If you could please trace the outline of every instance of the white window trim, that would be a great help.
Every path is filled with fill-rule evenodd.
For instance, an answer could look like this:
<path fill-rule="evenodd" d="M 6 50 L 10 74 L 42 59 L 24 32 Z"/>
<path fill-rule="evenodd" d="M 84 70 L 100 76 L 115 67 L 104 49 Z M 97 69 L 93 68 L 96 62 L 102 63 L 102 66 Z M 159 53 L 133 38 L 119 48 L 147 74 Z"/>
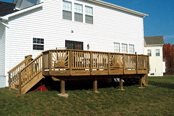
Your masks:
<path fill-rule="evenodd" d="M 31 43 L 32 47 L 31 46 L 32 50 L 33 51 L 44 51 L 45 49 L 45 39 L 40 37 L 32 37 L 32 45 Z M 43 45 L 44 47 L 44 49 L 42 50 L 35 50 L 33 49 L 33 45 Z M 33 40 L 34 38 L 39 39 L 43 39 L 44 40 L 44 44 L 38 43 L 33 43 Z"/>
<path fill-rule="evenodd" d="M 120 53 L 120 43 L 118 42 L 114 42 L 114 52 L 119 53 Z M 115 51 L 115 44 L 119 44 L 119 51 L 117 51 L 119 52 Z"/>
<path fill-rule="evenodd" d="M 128 44 L 124 43 L 120 44 L 122 45 L 121 47 L 122 49 L 122 53 L 128 53 L 128 48 Z M 126 52 L 123 52 L 123 46 L 124 45 L 126 45 L 127 47 L 126 48 Z"/>
<path fill-rule="evenodd" d="M 133 44 L 129 44 L 129 47 L 130 48 L 130 46 L 133 46 L 133 52 L 130 52 L 130 49 L 129 49 L 129 53 L 134 54 L 135 52 L 135 45 Z"/>
<path fill-rule="evenodd" d="M 148 50 L 150 50 L 150 53 L 151 55 L 148 56 L 152 56 L 152 51 L 151 49 L 147 49 L 147 56 L 148 54 Z"/>
<path fill-rule="evenodd" d="M 157 55 L 157 51 L 156 50 L 159 50 L 159 53 L 158 51 L 159 55 L 160 56 L 161 56 L 160 53 L 161 55 L 160 50 L 161 49 L 155 49 L 155 55 L 155 56 L 159 57 Z"/>

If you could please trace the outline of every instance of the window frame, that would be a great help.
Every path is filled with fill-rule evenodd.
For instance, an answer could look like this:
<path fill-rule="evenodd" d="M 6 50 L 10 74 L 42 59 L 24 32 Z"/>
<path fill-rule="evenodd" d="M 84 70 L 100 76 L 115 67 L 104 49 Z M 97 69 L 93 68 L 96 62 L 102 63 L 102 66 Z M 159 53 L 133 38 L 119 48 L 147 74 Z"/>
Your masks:
<path fill-rule="evenodd" d="M 128 44 L 124 43 L 122 43 L 122 53 L 128 53 Z M 126 52 L 123 52 L 124 48 L 123 50 L 123 45 L 126 45 Z"/>
<path fill-rule="evenodd" d="M 32 40 L 33 45 L 32 48 L 33 46 L 32 50 L 44 50 L 44 38 L 39 38 L 33 37 L 33 42 Z M 42 45 L 43 49 L 36 48 L 38 47 L 36 46 L 40 46 L 41 47 Z M 40 43 L 39 41 L 40 39 Z M 34 47 L 35 45 L 36 47 Z M 37 40 L 34 40 L 35 39 Z M 42 42 L 42 40 L 43 40 L 43 41 Z M 34 43 L 34 41 L 35 41 L 35 42 Z"/>
<path fill-rule="evenodd" d="M 62 19 L 68 20 L 72 21 L 73 17 L 72 12 L 73 14 L 73 5 L 71 1 L 63 0 L 62 1 Z M 71 3 L 71 10 L 64 9 L 64 2 L 67 2 Z M 64 18 L 64 12 L 67 12 L 71 13 L 71 17 L 68 19 L 69 18 Z"/>
<path fill-rule="evenodd" d="M 83 18 L 83 10 L 84 12 L 83 8 L 84 10 L 83 5 L 84 4 L 74 3 L 74 21 L 78 22 L 82 22 L 82 24 L 84 19 Z M 81 5 L 82 7 L 82 12 L 81 13 L 76 11 L 75 10 L 75 5 Z M 76 20 L 76 14 L 78 14 L 82 15 L 82 21 L 80 21 Z"/>
<path fill-rule="evenodd" d="M 135 48 L 134 44 L 129 44 L 129 53 L 135 54 L 134 53 L 135 51 Z M 130 52 L 130 49 L 131 51 L 130 46 L 133 46 L 133 50 L 134 51 Z"/>
<path fill-rule="evenodd" d="M 114 42 L 114 52 L 120 53 L 120 43 L 116 42 Z M 115 45 L 118 45 L 119 48 L 118 49 L 116 48 L 117 46 Z M 117 50 L 118 50 L 118 51 L 117 52 Z"/>
<path fill-rule="evenodd" d="M 156 52 L 156 56 L 160 56 L 160 49 L 155 49 L 155 52 Z M 159 51 L 157 52 L 157 50 L 159 50 Z M 159 53 L 158 52 L 159 52 Z"/>
<path fill-rule="evenodd" d="M 85 6 L 85 23 L 89 24 L 93 24 L 93 13 L 94 15 L 93 11 L 93 7 L 86 5 Z M 88 8 L 92 8 L 92 15 L 90 14 L 86 14 L 86 10 L 87 6 Z M 87 22 L 87 17 L 90 18 L 88 17 L 92 17 L 92 23 Z"/>
<path fill-rule="evenodd" d="M 152 50 L 151 49 L 147 49 L 147 54 L 147 55 L 152 56 Z M 150 52 L 149 54 L 148 52 L 149 50 Z"/>

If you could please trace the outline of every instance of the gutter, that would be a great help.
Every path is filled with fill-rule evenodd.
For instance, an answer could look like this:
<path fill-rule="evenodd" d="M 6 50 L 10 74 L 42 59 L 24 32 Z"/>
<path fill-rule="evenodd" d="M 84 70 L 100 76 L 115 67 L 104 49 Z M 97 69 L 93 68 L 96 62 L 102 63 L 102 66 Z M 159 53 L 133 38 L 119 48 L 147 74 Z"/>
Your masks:
<path fill-rule="evenodd" d="M 143 18 L 148 16 L 150 15 L 146 14 L 136 11 L 126 8 L 113 4 L 102 1 L 96 0 L 86 0 L 86 1 L 97 4 L 111 8 L 115 9 L 129 13 L 143 17 Z"/>
<path fill-rule="evenodd" d="M 0 23 L 8 28 L 9 28 L 9 26 L 3 22 L 2 23 L 2 18 L 0 16 Z"/>

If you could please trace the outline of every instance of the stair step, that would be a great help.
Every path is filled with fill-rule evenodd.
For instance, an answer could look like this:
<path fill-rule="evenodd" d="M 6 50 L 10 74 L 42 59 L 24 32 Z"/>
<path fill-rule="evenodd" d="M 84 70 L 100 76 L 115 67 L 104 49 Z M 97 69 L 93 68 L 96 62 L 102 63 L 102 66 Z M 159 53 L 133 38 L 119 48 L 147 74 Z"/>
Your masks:
<path fill-rule="evenodd" d="M 9 88 L 13 90 L 19 91 L 19 89 L 17 88 Z"/>

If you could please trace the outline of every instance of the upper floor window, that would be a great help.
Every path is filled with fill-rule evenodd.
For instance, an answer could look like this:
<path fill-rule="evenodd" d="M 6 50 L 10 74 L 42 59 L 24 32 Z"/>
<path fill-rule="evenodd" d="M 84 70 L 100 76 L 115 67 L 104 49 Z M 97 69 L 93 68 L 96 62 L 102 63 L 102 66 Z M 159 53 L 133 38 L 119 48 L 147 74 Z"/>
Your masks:
<path fill-rule="evenodd" d="M 44 39 L 42 38 L 33 38 L 33 50 L 44 50 Z"/>
<path fill-rule="evenodd" d="M 76 21 L 83 22 L 83 5 L 80 4 L 76 4 L 75 2 L 74 7 L 74 20 Z"/>
<path fill-rule="evenodd" d="M 127 44 L 122 43 L 122 53 L 127 53 Z"/>
<path fill-rule="evenodd" d="M 85 22 L 88 23 L 93 24 L 93 8 L 88 6 L 85 6 Z"/>
<path fill-rule="evenodd" d="M 160 49 L 156 49 L 156 56 L 160 56 Z"/>
<path fill-rule="evenodd" d="M 118 43 L 114 42 L 114 52 L 120 52 L 120 43 Z"/>
<path fill-rule="evenodd" d="M 147 51 L 147 55 L 151 56 L 151 50 L 149 48 Z"/>
<path fill-rule="evenodd" d="M 72 3 L 68 1 L 63 0 L 63 19 L 72 20 Z"/>
<path fill-rule="evenodd" d="M 129 44 L 129 53 L 135 54 L 134 53 L 134 45 L 133 44 Z"/>

